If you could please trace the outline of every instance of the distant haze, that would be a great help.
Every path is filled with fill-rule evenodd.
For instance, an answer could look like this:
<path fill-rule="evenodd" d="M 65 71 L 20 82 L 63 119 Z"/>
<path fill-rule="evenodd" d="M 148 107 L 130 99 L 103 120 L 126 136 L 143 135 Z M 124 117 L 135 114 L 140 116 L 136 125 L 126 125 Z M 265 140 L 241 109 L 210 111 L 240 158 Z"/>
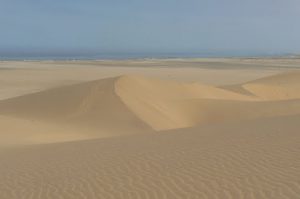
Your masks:
<path fill-rule="evenodd" d="M 292 53 L 300 53 L 300 0 L 294 0 L 179 0 L 74 0 L 0 0 L 0 56 L 10 56 L 14 54 L 33 55 L 37 53 L 52 54 L 65 54 L 96 55 L 100 53 L 105 54 L 134 54 L 138 53 L 145 54 L 185 54 L 230 54 L 234 55 Z"/>

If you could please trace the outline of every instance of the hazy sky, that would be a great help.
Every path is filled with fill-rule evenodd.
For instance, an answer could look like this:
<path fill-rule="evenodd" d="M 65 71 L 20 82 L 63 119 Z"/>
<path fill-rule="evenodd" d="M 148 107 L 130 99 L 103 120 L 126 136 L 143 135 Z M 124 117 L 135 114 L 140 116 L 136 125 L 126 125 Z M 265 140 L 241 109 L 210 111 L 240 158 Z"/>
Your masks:
<path fill-rule="evenodd" d="M 238 51 L 277 52 L 300 52 L 300 0 L 295 0 L 0 0 L 0 49 L 8 49 L 12 50 L 19 49 L 51 49 L 72 50 L 76 49 L 95 50 L 106 52 L 186 52 L 209 51 Z"/>

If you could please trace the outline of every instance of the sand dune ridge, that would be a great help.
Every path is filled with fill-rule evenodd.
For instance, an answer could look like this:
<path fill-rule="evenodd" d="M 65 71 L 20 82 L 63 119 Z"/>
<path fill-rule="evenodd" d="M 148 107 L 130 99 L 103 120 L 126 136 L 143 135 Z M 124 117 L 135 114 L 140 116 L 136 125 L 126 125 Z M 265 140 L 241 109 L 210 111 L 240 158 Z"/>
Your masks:
<path fill-rule="evenodd" d="M 52 89 L 9 99 L 0 101 L 0 114 L 8 120 L 7 116 L 26 121 L 23 126 L 35 128 L 36 124 L 31 126 L 28 121 L 41 122 L 45 125 L 56 125 L 55 129 L 62 127 L 61 131 L 66 134 L 66 126 L 71 131 L 84 132 L 84 137 L 89 138 L 99 137 L 116 136 L 165 130 L 190 127 L 200 125 L 261 118 L 300 114 L 300 103 L 297 90 L 299 85 L 298 74 L 292 73 L 291 82 L 288 74 L 283 74 L 258 80 L 240 85 L 245 89 L 251 92 L 254 96 L 196 82 L 188 83 L 144 77 L 139 75 L 125 75 L 118 77 L 98 80 L 67 86 Z M 287 89 L 280 85 L 288 85 Z M 260 90 L 266 95 L 260 95 Z M 38 131 L 31 128 L 31 132 Z"/>
<path fill-rule="evenodd" d="M 43 91 L 24 95 L 0 101 L 0 199 L 47 198 L 132 199 L 149 198 L 156 199 L 214 198 L 219 199 L 258 199 L 262 198 L 283 199 L 298 199 L 300 194 L 300 163 L 299 159 L 300 123 L 299 72 L 283 73 L 274 76 L 248 81 L 262 76 L 259 70 L 250 75 L 230 69 L 206 74 L 226 74 L 231 73 L 231 77 L 240 74 L 239 79 L 245 81 L 220 80 L 229 84 L 218 86 L 203 84 L 193 75 L 171 80 L 175 68 L 164 69 L 166 77 L 160 74 L 155 77 L 140 75 L 120 75 L 121 66 L 108 78 L 91 81 L 95 76 L 84 77 L 81 71 L 101 71 L 96 62 L 89 69 L 80 69 L 80 78 L 88 81 L 66 86 L 65 81 L 61 82 L 58 87 L 49 89 L 49 81 Z M 19 78 L 29 69 L 25 68 L 17 76 L 17 91 L 24 80 Z M 57 70 L 61 73 L 60 66 L 54 69 L 48 67 L 50 74 Z M 150 60 L 147 64 L 156 65 L 162 62 Z M 191 61 L 195 68 L 199 62 Z M 131 72 L 140 70 L 131 67 Z M 153 68 L 144 71 L 153 73 Z M 144 62 L 139 60 L 136 65 Z M 61 78 L 66 78 L 64 73 Z M 176 61 L 171 62 L 176 65 Z"/>

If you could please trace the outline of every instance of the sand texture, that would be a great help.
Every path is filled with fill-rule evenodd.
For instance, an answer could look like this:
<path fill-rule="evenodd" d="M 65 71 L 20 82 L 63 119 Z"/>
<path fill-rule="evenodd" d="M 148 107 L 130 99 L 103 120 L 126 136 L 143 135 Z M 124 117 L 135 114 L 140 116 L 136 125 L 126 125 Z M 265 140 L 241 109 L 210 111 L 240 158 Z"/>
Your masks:
<path fill-rule="evenodd" d="M 288 60 L 209 59 L 193 60 L 152 60 L 77 62 L 2 62 L 0 66 L 5 66 L 0 77 L 3 83 L 0 87 L 0 154 L 0 198 L 6 199 L 51 198 L 114 198 L 160 198 L 174 199 L 178 198 L 255 199 L 265 198 L 280 199 L 300 199 L 300 73 L 296 66 L 298 61 Z"/>

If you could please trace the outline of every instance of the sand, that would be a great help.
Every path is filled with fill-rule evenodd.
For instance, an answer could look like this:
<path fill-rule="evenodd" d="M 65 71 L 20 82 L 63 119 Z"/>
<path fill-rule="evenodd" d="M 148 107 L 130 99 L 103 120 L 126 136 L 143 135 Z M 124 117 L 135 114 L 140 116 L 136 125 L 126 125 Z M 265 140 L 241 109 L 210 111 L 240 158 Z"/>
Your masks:
<path fill-rule="evenodd" d="M 94 61 L 59 62 L 55 61 L 31 62 L 0 62 L 0 81 L 0 180 L 0 198 L 131 198 L 289 198 L 300 198 L 300 163 L 299 159 L 300 123 L 300 71 L 297 67 L 298 59 L 198 59 L 154 60 Z"/>

